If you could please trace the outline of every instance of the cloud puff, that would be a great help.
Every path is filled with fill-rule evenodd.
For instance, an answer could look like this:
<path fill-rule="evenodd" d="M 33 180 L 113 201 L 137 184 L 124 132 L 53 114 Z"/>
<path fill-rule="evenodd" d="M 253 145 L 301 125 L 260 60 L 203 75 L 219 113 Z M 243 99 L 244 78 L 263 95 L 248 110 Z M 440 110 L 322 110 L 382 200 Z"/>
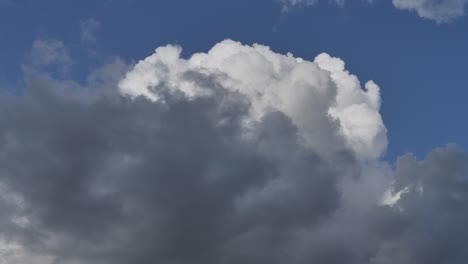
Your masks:
<path fill-rule="evenodd" d="M 33 43 L 31 51 L 29 55 L 29 65 L 35 68 L 41 69 L 45 69 L 49 70 L 53 68 L 63 73 L 68 71 L 69 68 L 73 61 L 69 55 L 67 50 L 63 42 L 59 40 L 53 39 L 36 39 Z"/>
<path fill-rule="evenodd" d="M 305 140 L 307 144 L 323 153 L 333 152 L 345 145 L 349 147 L 361 158 L 378 158 L 386 148 L 386 130 L 379 113 L 380 103 L 379 87 L 370 80 L 362 91 L 358 78 L 345 70 L 343 61 L 325 54 L 319 55 L 313 62 L 294 57 L 292 54 L 284 55 L 275 53 L 265 46 L 259 45 L 245 46 L 237 42 L 227 40 L 216 45 L 207 53 L 194 54 L 190 59 L 180 58 L 181 48 L 173 46 L 159 47 L 153 55 L 138 63 L 133 71 L 129 72 L 119 85 L 122 92 L 133 97 L 141 95 L 157 102 L 164 93 L 180 93 L 189 98 L 210 96 L 210 92 L 202 88 L 207 84 L 199 81 L 200 75 L 218 75 L 217 82 L 227 90 L 240 93 L 247 98 L 251 105 L 251 109 L 248 120 L 257 121 L 268 112 L 273 110 L 282 112 L 297 126 L 300 134 Z"/>
<path fill-rule="evenodd" d="M 282 4 L 282 12 L 286 13 L 290 11 L 294 8 L 310 6 L 316 5 L 321 0 L 276 0 Z M 345 2 L 345 0 L 331 0 L 328 2 L 333 2 L 339 6 L 343 6 Z"/>
<path fill-rule="evenodd" d="M 421 17 L 435 20 L 438 22 L 446 22 L 458 17 L 465 15 L 465 7 L 468 2 L 467 0 L 392 0 L 394 6 L 400 9 L 411 10 L 415 11 Z"/>
<path fill-rule="evenodd" d="M 370 81 L 362 89 L 357 78 L 345 70 L 343 61 L 322 53 L 313 61 L 278 54 L 261 45 L 248 46 L 228 40 L 215 45 L 208 53 L 195 54 L 187 59 L 181 58 L 179 46 L 159 47 L 154 54 L 136 64 L 117 84 L 116 75 L 128 66 L 116 59 L 92 73 L 86 87 L 72 81 L 55 80 L 45 74 L 27 76 L 25 96 L 18 98 L 0 96 L 0 214 L 0 254 L 0 260 L 10 263 L 73 264 L 175 263 L 180 264 L 261 263 L 367 263 L 371 264 L 406 263 L 462 263 L 466 258 L 466 234 L 457 231 L 467 216 L 465 207 L 467 158 L 465 153 L 453 146 L 436 150 L 422 163 L 406 155 L 398 161 L 395 171 L 379 159 L 386 146 L 385 128 L 379 115 L 380 99 L 378 86 Z M 426 247 L 432 249 L 430 260 L 423 254 Z M 444 245 L 448 237 L 452 238 L 451 244 Z M 390 204 L 384 194 L 394 198 Z"/>
<path fill-rule="evenodd" d="M 421 17 L 434 20 L 438 22 L 448 22 L 465 14 L 465 7 L 468 2 L 467 0 L 391 0 L 394 6 L 399 9 L 414 11 Z M 319 0 L 277 0 L 283 4 L 283 11 L 287 11 L 294 7 L 311 6 L 319 2 Z M 336 0 L 334 2 L 342 7 L 346 0 Z M 364 0 L 368 2 L 373 2 L 376 0 Z"/>

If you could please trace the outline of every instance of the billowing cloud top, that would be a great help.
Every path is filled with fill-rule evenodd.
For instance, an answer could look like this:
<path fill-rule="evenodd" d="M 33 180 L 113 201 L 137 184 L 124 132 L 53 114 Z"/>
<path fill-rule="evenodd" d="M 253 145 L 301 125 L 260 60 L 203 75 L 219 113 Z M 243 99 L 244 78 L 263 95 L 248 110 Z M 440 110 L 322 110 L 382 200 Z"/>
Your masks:
<path fill-rule="evenodd" d="M 199 80 L 210 76 L 212 82 L 230 91 L 239 93 L 247 98 L 252 107 L 247 121 L 259 120 L 268 112 L 273 110 L 282 112 L 298 127 L 300 135 L 305 139 L 306 143 L 324 153 L 339 150 L 343 141 L 359 156 L 365 158 L 378 158 L 387 147 L 386 130 L 379 113 L 380 103 L 379 87 L 372 81 L 367 82 L 363 91 L 358 78 L 345 70 L 343 61 L 321 53 L 313 62 L 294 57 L 292 54 L 284 55 L 275 53 L 268 47 L 260 45 L 246 46 L 230 40 L 226 40 L 216 45 L 207 53 L 194 54 L 190 59 L 180 58 L 181 47 L 172 46 L 158 48 L 154 54 L 137 64 L 119 84 L 122 93 L 135 97 L 141 95 L 153 100 L 158 100 L 166 93 L 180 93 L 188 98 L 213 96 L 203 87 L 210 84 Z M 334 126 L 339 127 L 335 132 Z"/>
<path fill-rule="evenodd" d="M 42 71 L 44 65 L 32 63 L 27 73 L 25 94 L 19 97 L 0 95 L 0 263 L 17 264 L 148 264 L 152 263 L 173 264 L 296 264 L 317 263 L 340 264 L 462 264 L 468 260 L 468 232 L 464 225 L 468 220 L 468 154 L 453 145 L 434 150 L 424 161 L 418 161 L 411 155 L 402 156 L 394 168 L 378 159 L 386 147 L 385 128 L 379 115 L 380 99 L 378 86 L 370 81 L 362 89 L 357 78 L 345 70 L 343 61 L 321 53 L 313 62 L 275 53 L 264 45 L 247 46 L 228 40 L 215 45 L 208 53 L 195 54 L 188 59 L 180 58 L 180 47 L 170 46 L 158 48 L 155 53 L 131 68 L 117 59 L 90 73 L 86 87 L 64 77 L 57 80 Z M 50 41 L 55 50 L 61 50 L 63 46 Z M 61 62 L 54 58 L 49 64 Z"/>
<path fill-rule="evenodd" d="M 458 17 L 465 15 L 465 7 L 468 2 L 468 0 L 391 0 L 394 6 L 399 9 L 414 11 L 421 17 L 425 18 L 432 19 L 438 22 L 446 22 Z M 283 10 L 286 11 L 293 7 L 308 6 L 314 5 L 320 0 L 277 0 L 283 3 Z M 347 1 L 343 0 L 334 0 L 338 5 L 342 5 Z M 374 2 L 379 0 L 364 0 L 368 2 Z"/>

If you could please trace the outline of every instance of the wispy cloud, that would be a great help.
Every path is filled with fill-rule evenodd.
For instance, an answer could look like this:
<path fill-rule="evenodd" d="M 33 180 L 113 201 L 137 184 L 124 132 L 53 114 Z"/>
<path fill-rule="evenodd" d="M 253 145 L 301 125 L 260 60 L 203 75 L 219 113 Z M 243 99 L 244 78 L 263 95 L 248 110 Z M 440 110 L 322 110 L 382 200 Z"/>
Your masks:
<path fill-rule="evenodd" d="M 33 42 L 31 50 L 28 57 L 28 66 L 39 69 L 44 69 L 49 70 L 52 68 L 56 69 L 59 73 L 64 73 L 68 72 L 69 68 L 73 62 L 73 61 L 69 54 L 67 49 L 62 41 L 50 38 L 44 39 L 37 39 Z"/>
<path fill-rule="evenodd" d="M 465 14 L 465 10 L 468 0 L 392 0 L 393 5 L 398 9 L 416 12 L 420 17 L 434 20 L 439 23 L 452 21 L 452 20 Z M 287 11 L 295 7 L 313 6 L 321 0 L 277 0 L 283 4 L 283 11 Z M 342 7 L 345 4 L 346 0 L 334 0 L 332 1 Z M 378 0 L 363 0 L 363 2 L 378 2 Z"/>

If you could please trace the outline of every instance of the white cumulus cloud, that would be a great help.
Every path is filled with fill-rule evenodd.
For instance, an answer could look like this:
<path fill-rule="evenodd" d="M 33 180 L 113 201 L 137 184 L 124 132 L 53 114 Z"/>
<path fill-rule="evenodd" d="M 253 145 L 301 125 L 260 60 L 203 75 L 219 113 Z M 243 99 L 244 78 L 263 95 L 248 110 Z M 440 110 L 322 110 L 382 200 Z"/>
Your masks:
<path fill-rule="evenodd" d="M 212 74 L 218 76 L 217 80 L 223 88 L 240 93 L 248 98 L 252 106 L 250 117 L 253 121 L 258 120 L 272 109 L 285 113 L 299 129 L 302 136 L 308 144 L 324 153 L 336 151 L 343 141 L 362 158 L 377 158 L 385 151 L 387 143 L 386 129 L 379 113 L 380 103 L 379 87 L 371 80 L 362 88 L 358 78 L 347 71 L 344 63 L 341 59 L 332 57 L 327 54 L 320 54 L 313 62 L 295 57 L 291 54 L 284 55 L 273 52 L 269 47 L 257 44 L 250 46 L 229 40 L 217 44 L 207 53 L 198 53 L 188 59 L 180 58 L 181 48 L 176 46 L 159 47 L 154 54 L 139 62 L 119 84 L 121 92 L 133 97 L 144 96 L 153 100 L 159 100 L 164 93 L 180 93 L 187 97 L 211 96 L 200 84 L 184 77 L 185 72 L 193 72 L 201 74 Z M 339 133 L 335 134 L 329 132 L 333 126 L 339 126 Z"/>

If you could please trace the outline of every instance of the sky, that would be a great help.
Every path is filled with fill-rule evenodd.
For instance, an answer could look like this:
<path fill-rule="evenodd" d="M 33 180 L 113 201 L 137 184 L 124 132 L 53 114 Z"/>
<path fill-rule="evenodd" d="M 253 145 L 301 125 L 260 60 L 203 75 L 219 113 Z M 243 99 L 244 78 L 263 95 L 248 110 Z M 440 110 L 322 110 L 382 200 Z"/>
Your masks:
<path fill-rule="evenodd" d="M 62 264 L 158 263 L 171 264 L 278 263 L 403 264 L 436 263 L 459 264 L 468 262 L 467 234 L 463 224 L 468 218 L 468 125 L 466 121 L 468 90 L 468 21 L 466 0 L 192 0 L 82 0 L 0 0 L 0 216 L 0 263 Z"/>

